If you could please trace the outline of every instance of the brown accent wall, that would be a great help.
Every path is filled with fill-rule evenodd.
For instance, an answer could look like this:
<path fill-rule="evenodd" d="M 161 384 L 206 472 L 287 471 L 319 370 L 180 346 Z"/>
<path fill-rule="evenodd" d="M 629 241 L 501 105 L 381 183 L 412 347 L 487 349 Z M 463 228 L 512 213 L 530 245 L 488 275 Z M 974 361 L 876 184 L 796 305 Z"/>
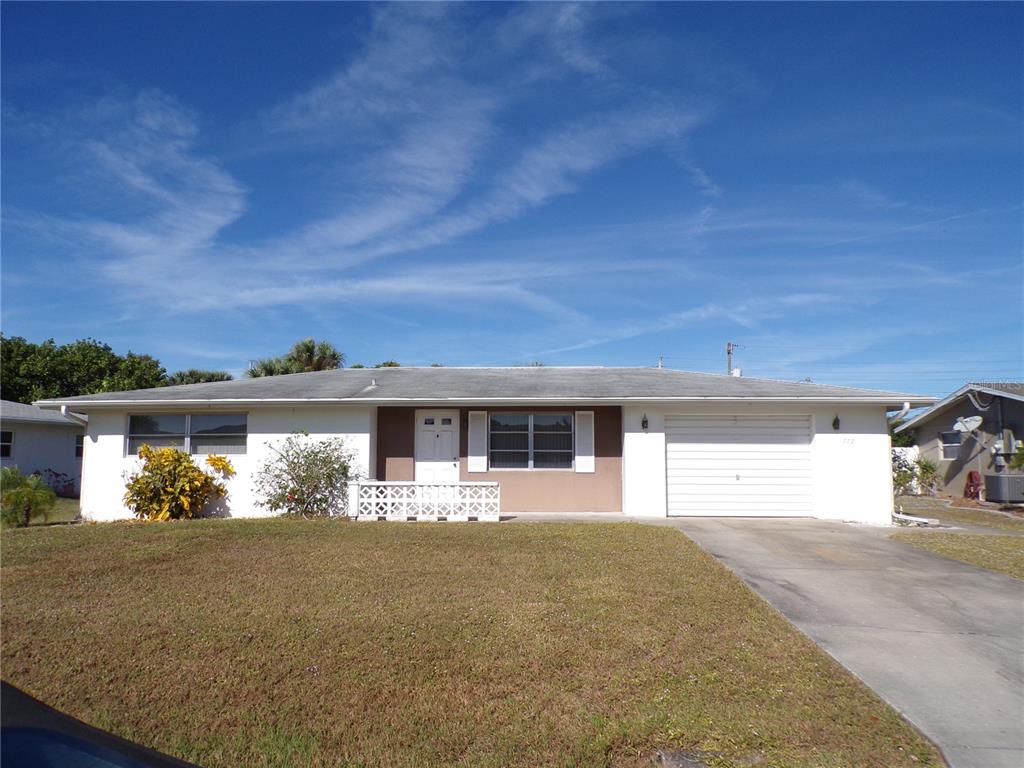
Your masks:
<path fill-rule="evenodd" d="M 415 409 L 411 407 L 378 407 L 377 412 L 377 437 L 376 476 L 379 480 L 392 481 L 413 481 L 415 477 L 414 446 L 415 440 Z"/>
<path fill-rule="evenodd" d="M 560 412 L 593 409 L 595 416 L 595 473 L 577 473 L 572 470 L 506 470 L 471 473 L 467 472 L 468 429 L 468 413 L 472 410 L 489 410 L 484 407 L 459 408 L 460 434 L 460 480 L 466 482 L 499 482 L 501 489 L 501 510 L 505 512 L 622 512 L 622 414 L 619 406 L 581 407 L 513 407 L 489 408 L 505 412 Z M 377 478 L 389 481 L 414 480 L 415 408 L 379 407 L 377 414 Z"/>
<path fill-rule="evenodd" d="M 572 470 L 504 470 L 481 473 L 467 471 L 468 425 L 468 411 L 473 410 L 488 410 L 484 408 L 460 408 L 460 480 L 470 482 L 494 481 L 500 483 L 502 512 L 622 512 L 622 420 L 620 407 L 557 407 L 503 407 L 490 409 L 505 412 L 560 412 L 580 410 L 593 410 L 595 414 L 595 473 L 577 473 Z"/>

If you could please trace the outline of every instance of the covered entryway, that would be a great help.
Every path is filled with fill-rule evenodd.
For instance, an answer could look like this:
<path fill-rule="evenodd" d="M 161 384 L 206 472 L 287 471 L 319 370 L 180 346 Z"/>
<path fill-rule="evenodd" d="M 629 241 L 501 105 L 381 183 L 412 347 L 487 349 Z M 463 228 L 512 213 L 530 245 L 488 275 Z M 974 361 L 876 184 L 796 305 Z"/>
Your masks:
<path fill-rule="evenodd" d="M 809 516 L 813 514 L 813 489 L 811 447 L 813 429 L 811 415 L 670 415 L 665 418 L 667 499 L 667 514 L 671 516 Z"/>

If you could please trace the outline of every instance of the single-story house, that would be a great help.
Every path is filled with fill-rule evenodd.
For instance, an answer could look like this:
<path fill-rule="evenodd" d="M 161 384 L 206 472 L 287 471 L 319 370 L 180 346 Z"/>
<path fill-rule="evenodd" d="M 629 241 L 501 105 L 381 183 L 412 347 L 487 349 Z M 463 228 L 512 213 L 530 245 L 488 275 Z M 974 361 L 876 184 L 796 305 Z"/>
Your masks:
<path fill-rule="evenodd" d="M 130 515 L 122 502 L 125 475 L 136 465 L 135 453 L 141 444 L 174 445 L 196 454 L 227 453 L 239 471 L 229 483 L 229 515 L 263 515 L 253 496 L 252 477 L 269 455 L 269 445 L 297 431 L 344 438 L 355 455 L 361 481 L 354 502 L 361 516 L 401 515 L 413 509 L 450 516 L 484 498 L 491 513 L 551 512 L 663 517 L 667 515 L 812 516 L 882 524 L 890 523 L 892 496 L 887 411 L 930 405 L 934 398 L 889 392 L 648 368 L 538 367 L 511 368 L 419 368 L 347 369 L 168 387 L 41 401 L 43 408 L 71 407 L 89 415 L 81 512 L 87 518 L 106 521 Z"/>
<path fill-rule="evenodd" d="M 23 474 L 38 473 L 62 495 L 72 496 L 78 493 L 80 486 L 86 418 L 80 414 L 59 412 L 17 402 L 0 400 L 0 465 L 17 467 Z"/>
<path fill-rule="evenodd" d="M 912 432 L 921 456 L 935 463 L 944 491 L 963 496 L 970 471 L 977 471 L 982 477 L 983 486 L 992 492 L 1006 480 L 1008 462 L 1024 435 L 1024 382 L 1000 382 L 996 383 L 969 383 L 939 401 L 931 408 L 915 416 L 896 428 L 897 433 Z M 980 417 L 980 426 L 968 433 L 955 428 L 958 420 Z M 989 492 L 988 498 L 1003 500 L 1002 494 Z"/>

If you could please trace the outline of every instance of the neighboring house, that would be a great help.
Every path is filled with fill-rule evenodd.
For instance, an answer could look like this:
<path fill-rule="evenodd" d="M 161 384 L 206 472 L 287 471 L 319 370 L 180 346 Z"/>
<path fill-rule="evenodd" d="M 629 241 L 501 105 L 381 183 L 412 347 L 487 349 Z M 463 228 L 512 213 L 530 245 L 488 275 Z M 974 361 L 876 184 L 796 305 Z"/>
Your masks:
<path fill-rule="evenodd" d="M 672 515 L 811 516 L 884 524 L 890 522 L 892 503 L 887 411 L 932 404 L 933 398 L 879 391 L 644 368 L 405 368 L 345 369 L 41 401 L 45 407 L 69 406 L 89 414 L 81 511 L 85 517 L 104 521 L 129 516 L 122 502 L 125 475 L 138 463 L 135 453 L 141 444 L 173 445 L 198 454 L 227 453 L 239 472 L 229 483 L 229 515 L 266 515 L 254 502 L 252 477 L 270 454 L 271 444 L 298 430 L 346 439 L 362 476 L 360 504 L 385 499 L 403 509 L 401 499 L 435 497 L 441 507 L 461 498 L 500 490 L 500 513 L 535 512 L 567 513 L 588 512 L 661 517 Z"/>
<path fill-rule="evenodd" d="M 16 467 L 25 474 L 36 472 L 53 485 L 60 485 L 54 489 L 63 494 L 77 494 L 80 488 L 83 448 L 86 418 L 76 414 L 67 415 L 35 406 L 0 399 L 0 465 Z"/>
<path fill-rule="evenodd" d="M 923 412 L 903 423 L 895 432 L 913 432 L 921 456 L 935 463 L 944 490 L 955 495 L 963 495 L 969 471 L 978 471 L 982 477 L 1000 475 L 1004 472 L 1017 443 L 1024 437 L 1024 382 L 1002 382 L 998 383 L 968 383 Z M 983 418 L 980 427 L 970 435 L 953 428 L 958 419 L 976 416 Z"/>

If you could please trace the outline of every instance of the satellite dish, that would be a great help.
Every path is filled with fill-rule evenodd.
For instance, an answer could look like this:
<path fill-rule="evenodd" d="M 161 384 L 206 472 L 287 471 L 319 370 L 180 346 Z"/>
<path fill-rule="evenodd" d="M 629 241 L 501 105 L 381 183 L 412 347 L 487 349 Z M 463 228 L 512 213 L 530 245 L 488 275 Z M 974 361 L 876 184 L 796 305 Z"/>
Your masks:
<path fill-rule="evenodd" d="M 964 433 L 969 433 L 973 432 L 979 428 L 983 421 L 983 416 L 973 416 L 969 417 L 958 417 L 952 428 L 956 431 Z"/>

